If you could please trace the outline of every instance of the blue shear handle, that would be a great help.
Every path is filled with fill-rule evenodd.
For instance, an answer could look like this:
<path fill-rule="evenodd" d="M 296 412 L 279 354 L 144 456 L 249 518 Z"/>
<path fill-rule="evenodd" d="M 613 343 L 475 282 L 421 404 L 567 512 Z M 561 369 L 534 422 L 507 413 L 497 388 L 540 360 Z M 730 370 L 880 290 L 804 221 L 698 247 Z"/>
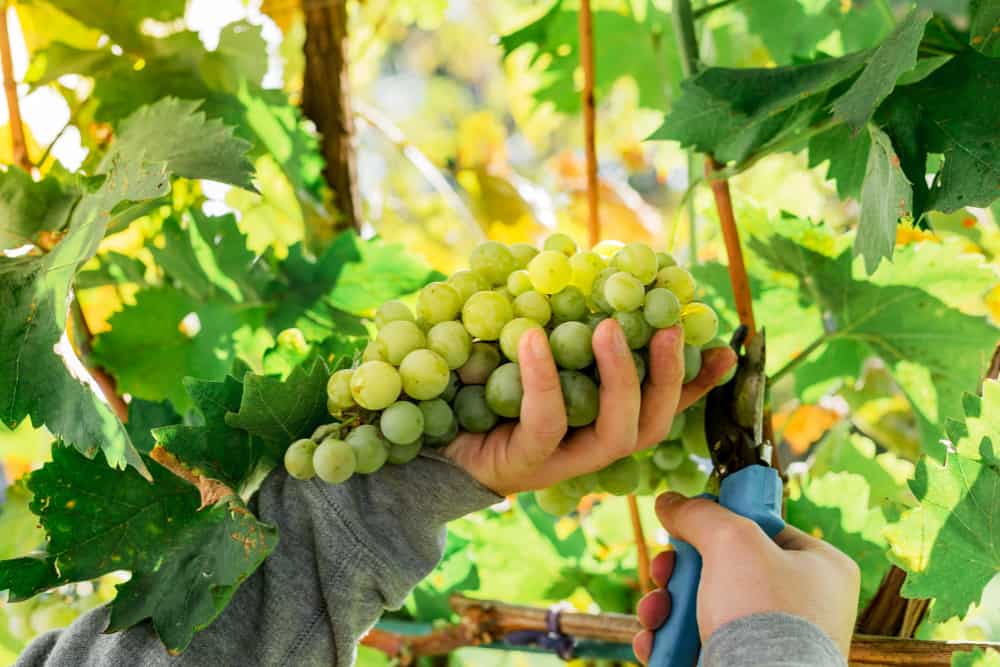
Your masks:
<path fill-rule="evenodd" d="M 671 597 L 671 611 L 667 622 L 656 633 L 649 667 L 693 667 L 698 661 L 701 646 L 697 618 L 697 593 L 700 581 L 702 560 L 696 549 L 686 542 L 670 539 L 676 553 L 675 565 L 667 588 Z M 729 510 L 755 521 L 773 539 L 786 525 L 781 517 L 782 483 L 775 469 L 753 464 L 725 478 L 721 485 L 718 502 Z"/>

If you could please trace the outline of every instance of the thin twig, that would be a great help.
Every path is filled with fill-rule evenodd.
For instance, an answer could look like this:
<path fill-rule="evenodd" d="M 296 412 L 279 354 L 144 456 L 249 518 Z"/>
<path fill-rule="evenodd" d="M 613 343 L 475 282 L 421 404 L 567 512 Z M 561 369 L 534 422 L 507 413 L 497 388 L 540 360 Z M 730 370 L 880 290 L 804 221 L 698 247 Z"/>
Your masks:
<path fill-rule="evenodd" d="M 697 20 L 708 14 L 739 1 L 740 0 L 721 0 L 715 3 L 704 6 L 693 12 L 693 18 Z"/>
<path fill-rule="evenodd" d="M 87 363 L 92 347 L 94 337 L 78 299 L 74 296 L 71 303 L 71 311 L 74 323 L 78 329 L 79 336 L 74 341 L 79 352 L 80 359 L 85 362 L 88 371 L 101 390 L 109 405 L 123 423 L 127 422 L 128 412 L 128 407 L 124 399 L 118 394 L 115 379 L 101 367 Z"/>
<path fill-rule="evenodd" d="M 651 574 L 649 550 L 645 537 L 638 506 L 637 499 L 634 494 L 629 494 L 627 500 L 637 553 L 639 582 L 642 593 L 649 593 L 653 588 Z"/>
<path fill-rule="evenodd" d="M 0 66 L 4 80 L 4 88 L 8 110 L 9 123 L 11 134 L 13 162 L 28 172 L 33 166 L 28 155 L 23 123 L 20 110 L 16 83 L 14 76 L 7 16 L 9 4 L 8 0 L 3 0 L 0 4 Z"/>
<path fill-rule="evenodd" d="M 685 78 L 689 78 L 695 74 L 698 68 L 698 48 L 694 25 L 694 16 L 692 12 L 690 0 L 673 0 L 671 17 L 679 51 L 682 70 Z"/>
<path fill-rule="evenodd" d="M 601 238 L 599 215 L 596 145 L 596 116 L 594 90 L 595 81 L 594 66 L 592 18 L 590 0 L 581 0 L 579 14 L 579 34 L 580 58 L 584 76 L 584 82 L 581 94 L 585 134 L 585 152 L 588 206 L 588 226 L 589 242 L 591 246 L 595 245 Z"/>
<path fill-rule="evenodd" d="M 741 323 L 748 328 L 748 340 L 757 331 L 753 311 L 752 296 L 732 204 L 731 194 L 728 181 L 715 179 L 711 175 L 720 167 L 712 157 L 707 156 L 705 167 L 715 201 L 728 260 L 728 269 L 736 307 Z"/>

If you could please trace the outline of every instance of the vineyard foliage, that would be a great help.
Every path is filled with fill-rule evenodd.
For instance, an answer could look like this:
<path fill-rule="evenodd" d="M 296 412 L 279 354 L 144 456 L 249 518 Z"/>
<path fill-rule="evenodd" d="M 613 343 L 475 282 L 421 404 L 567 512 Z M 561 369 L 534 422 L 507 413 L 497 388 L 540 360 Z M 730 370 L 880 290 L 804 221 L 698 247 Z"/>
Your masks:
<path fill-rule="evenodd" d="M 350 365 L 369 341 L 376 307 L 444 277 L 478 240 L 536 243 L 555 230 L 586 240 L 577 3 L 460 3 L 350 2 L 349 51 L 362 221 L 351 232 L 324 177 L 322 139 L 302 112 L 305 22 L 298 2 L 272 2 L 16 0 L 9 9 L 31 169 L 13 163 L 9 114 L 0 126 L 0 464 L 8 485 L 0 507 L 0 578 L 0 660 L 14 657 L 33 636 L 104 602 L 111 606 L 110 632 L 150 621 L 167 649 L 181 652 L 273 550 L 281 532 L 252 514 L 253 492 L 293 442 L 330 420 L 324 387 L 331 372 Z M 836 545 L 861 564 L 863 606 L 893 564 L 907 572 L 904 596 L 933 599 L 920 637 L 1000 640 L 1000 392 L 1000 383 L 983 379 L 1000 336 L 1000 127 L 1000 12 L 991 0 L 904 3 L 885 0 L 741 0 L 716 8 L 697 2 L 698 69 L 686 80 L 669 1 L 593 2 L 602 236 L 647 242 L 684 260 L 728 334 L 739 322 L 714 208 L 696 154 L 710 154 L 731 183 L 758 323 L 766 328 L 775 445 L 790 475 L 789 522 Z M 454 591 L 536 605 L 568 600 L 580 609 L 629 612 L 638 598 L 636 549 L 624 501 L 587 495 L 573 516 L 553 520 L 527 495 L 452 523 L 443 560 L 394 617 L 425 622 L 452 618 L 447 598 Z M 98 369 L 129 402 L 122 420 L 88 369 Z M 649 540 L 663 544 L 647 495 L 639 509 Z M 993 665 L 1000 657 L 989 653 L 955 655 L 955 665 Z M 684 439 L 705 438 L 690 417 Z"/>

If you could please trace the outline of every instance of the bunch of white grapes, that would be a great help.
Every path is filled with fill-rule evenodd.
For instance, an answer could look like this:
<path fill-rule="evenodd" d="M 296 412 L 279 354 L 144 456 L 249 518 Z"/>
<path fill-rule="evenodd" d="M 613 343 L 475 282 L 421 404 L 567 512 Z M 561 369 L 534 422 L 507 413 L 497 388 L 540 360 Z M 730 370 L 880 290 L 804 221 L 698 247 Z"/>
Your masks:
<path fill-rule="evenodd" d="M 333 372 L 327 386 L 328 410 L 336 421 L 288 447 L 284 462 L 291 475 L 305 480 L 316 476 L 329 483 L 342 483 L 355 474 L 371 474 L 387 463 L 404 464 L 414 459 L 423 447 L 443 447 L 462 431 L 480 433 L 493 429 L 500 421 L 518 419 L 523 394 L 518 359 L 519 340 L 528 329 L 545 331 L 557 366 L 570 428 L 586 427 L 598 418 L 598 375 L 591 338 L 599 322 L 612 317 L 620 324 L 631 349 L 640 382 L 646 377 L 648 342 L 656 331 L 681 323 L 685 338 L 685 382 L 695 378 L 701 367 L 701 350 L 724 344 L 717 338 L 718 316 L 708 305 L 694 301 L 696 280 L 667 253 L 658 253 L 641 243 L 602 242 L 592 250 L 579 251 L 571 238 L 557 233 L 546 240 L 541 251 L 528 244 L 481 243 L 470 256 L 470 268 L 423 288 L 416 297 L 416 312 L 400 301 L 384 302 L 375 315 L 376 335 L 352 368 Z M 684 447 L 681 442 L 687 420 L 682 413 L 665 441 L 649 452 L 627 457 L 596 473 L 575 478 L 535 494 L 542 508 L 556 515 L 571 512 L 583 495 L 598 490 L 615 494 L 655 491 L 665 476 L 704 480 L 688 452 L 705 455 L 700 446 Z M 682 483 L 666 479 L 674 487 Z"/>

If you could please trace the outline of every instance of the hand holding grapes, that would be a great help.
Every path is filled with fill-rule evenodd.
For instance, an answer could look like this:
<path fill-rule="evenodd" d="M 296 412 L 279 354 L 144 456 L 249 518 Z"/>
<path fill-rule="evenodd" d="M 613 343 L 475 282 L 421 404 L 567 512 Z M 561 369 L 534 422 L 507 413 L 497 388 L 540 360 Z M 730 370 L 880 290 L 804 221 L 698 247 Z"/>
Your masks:
<path fill-rule="evenodd" d="M 675 416 L 710 390 L 736 362 L 734 352 L 724 347 L 706 351 L 699 375 L 684 385 L 683 334 L 678 326 L 656 332 L 649 344 L 649 370 L 644 389 L 640 385 L 632 355 L 620 324 L 611 318 L 599 323 L 593 334 L 593 349 L 600 375 L 600 409 L 596 422 L 567 436 L 568 424 L 559 375 L 543 330 L 528 330 L 520 337 L 519 355 L 524 393 L 518 422 L 504 424 L 488 433 L 463 433 L 443 451 L 484 485 L 502 495 L 527 490 L 544 488 L 574 477 L 591 473 L 664 439 Z"/>

